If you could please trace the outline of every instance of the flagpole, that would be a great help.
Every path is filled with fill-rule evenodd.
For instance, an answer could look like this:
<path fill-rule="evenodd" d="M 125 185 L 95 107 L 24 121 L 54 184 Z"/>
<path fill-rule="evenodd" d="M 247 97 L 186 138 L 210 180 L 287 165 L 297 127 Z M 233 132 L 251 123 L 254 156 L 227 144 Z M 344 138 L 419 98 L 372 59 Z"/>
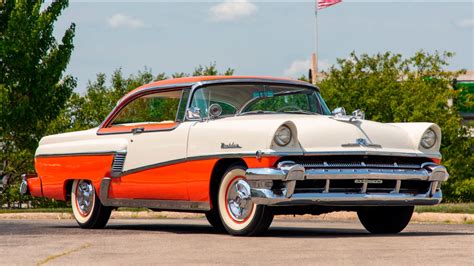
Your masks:
<path fill-rule="evenodd" d="M 319 37 L 318 18 L 318 1 L 316 0 L 315 15 L 315 24 L 314 47 L 314 52 L 311 59 L 313 73 L 312 74 L 312 83 L 315 84 L 317 80 L 318 70 L 318 65 L 319 41 Z"/>

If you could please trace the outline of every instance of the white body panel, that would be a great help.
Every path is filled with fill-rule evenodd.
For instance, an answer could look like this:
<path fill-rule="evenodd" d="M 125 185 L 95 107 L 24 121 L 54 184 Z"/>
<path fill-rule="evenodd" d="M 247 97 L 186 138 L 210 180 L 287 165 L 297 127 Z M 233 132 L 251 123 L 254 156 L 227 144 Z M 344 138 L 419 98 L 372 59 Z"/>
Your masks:
<path fill-rule="evenodd" d="M 440 157 L 439 149 L 441 132 L 437 125 L 430 123 L 395 123 L 387 124 L 363 120 L 352 122 L 339 121 L 330 116 L 314 115 L 279 114 L 268 114 L 264 115 L 250 115 L 224 118 L 200 122 L 183 122 L 175 129 L 167 131 L 148 132 L 134 135 L 133 133 L 97 135 L 97 128 L 89 130 L 60 134 L 46 137 L 41 140 L 40 145 L 36 152 L 36 156 L 45 155 L 110 152 L 127 150 L 127 156 L 123 170 L 128 170 L 170 161 L 203 156 L 242 155 L 253 155 L 259 150 L 268 155 L 273 154 L 355 154 L 353 153 L 410 156 L 420 156 L 436 158 Z M 290 126 L 294 134 L 294 141 L 285 147 L 279 147 L 273 143 L 273 137 L 277 129 L 284 124 Z M 429 128 L 434 129 L 439 137 L 436 145 L 427 151 L 419 146 L 422 134 Z M 376 147 L 358 146 L 344 146 L 344 144 L 354 144 L 358 138 L 366 139 L 369 144 L 381 145 Z M 235 144 L 242 148 L 222 148 L 222 144 Z"/>
<path fill-rule="evenodd" d="M 175 129 L 168 131 L 145 132 L 138 134 L 133 134 L 130 136 L 131 142 L 130 142 L 123 170 L 125 171 L 164 162 L 183 159 L 186 157 L 187 144 L 187 140 L 189 129 L 194 122 L 180 123 Z"/>

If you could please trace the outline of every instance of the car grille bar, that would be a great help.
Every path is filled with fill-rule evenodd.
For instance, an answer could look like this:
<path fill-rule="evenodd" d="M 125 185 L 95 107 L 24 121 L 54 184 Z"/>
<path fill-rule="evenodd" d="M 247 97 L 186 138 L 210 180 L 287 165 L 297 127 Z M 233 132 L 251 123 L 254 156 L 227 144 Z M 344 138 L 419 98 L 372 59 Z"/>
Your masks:
<path fill-rule="evenodd" d="M 123 171 L 123 167 L 125 162 L 126 154 L 126 152 L 117 152 L 114 157 L 111 170 L 112 170 L 112 173 L 120 173 Z"/>
<path fill-rule="evenodd" d="M 416 164 L 398 163 L 394 162 L 393 164 L 375 163 L 356 162 L 339 163 L 337 162 L 329 162 L 323 161 L 325 162 L 295 162 L 306 168 L 363 168 L 386 168 L 395 169 L 399 168 L 404 169 L 421 169 L 421 164 Z"/>

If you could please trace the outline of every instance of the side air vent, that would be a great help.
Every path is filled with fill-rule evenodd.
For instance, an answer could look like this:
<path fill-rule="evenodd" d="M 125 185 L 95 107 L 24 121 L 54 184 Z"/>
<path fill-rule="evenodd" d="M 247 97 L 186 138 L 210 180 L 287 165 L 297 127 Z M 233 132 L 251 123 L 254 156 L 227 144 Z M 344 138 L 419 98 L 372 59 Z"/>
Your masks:
<path fill-rule="evenodd" d="M 120 175 L 120 174 L 123 170 L 123 168 L 126 156 L 126 152 L 119 152 L 114 155 L 114 158 L 111 171 L 112 177 Z"/>

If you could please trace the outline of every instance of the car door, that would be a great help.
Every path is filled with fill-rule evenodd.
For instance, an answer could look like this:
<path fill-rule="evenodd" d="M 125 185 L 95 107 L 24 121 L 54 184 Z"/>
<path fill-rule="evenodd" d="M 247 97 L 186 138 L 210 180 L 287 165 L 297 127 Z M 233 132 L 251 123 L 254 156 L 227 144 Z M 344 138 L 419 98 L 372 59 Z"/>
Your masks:
<path fill-rule="evenodd" d="M 187 138 L 192 122 L 181 122 L 189 91 L 180 89 L 168 91 L 158 91 L 140 96 L 129 103 L 119 111 L 102 133 L 121 134 L 127 134 L 129 142 L 121 175 L 113 180 L 111 184 L 109 194 L 111 198 L 146 199 L 177 200 L 189 200 L 186 183 L 186 169 L 183 164 L 186 156 Z"/>

